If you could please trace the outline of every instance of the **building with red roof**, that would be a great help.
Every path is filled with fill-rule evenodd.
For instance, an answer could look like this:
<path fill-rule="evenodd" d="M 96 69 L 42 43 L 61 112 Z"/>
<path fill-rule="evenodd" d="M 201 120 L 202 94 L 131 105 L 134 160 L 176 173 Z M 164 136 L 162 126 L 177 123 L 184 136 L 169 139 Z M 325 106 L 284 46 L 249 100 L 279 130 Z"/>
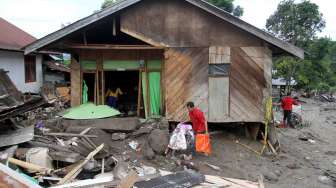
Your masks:
<path fill-rule="evenodd" d="M 22 92 L 38 93 L 43 83 L 42 62 L 42 54 L 36 54 L 25 55 L 22 48 L 27 45 L 35 41 L 36 38 L 14 25 L 4 19 L 0 17 L 0 69 L 6 71 L 10 78 L 19 90 Z"/>

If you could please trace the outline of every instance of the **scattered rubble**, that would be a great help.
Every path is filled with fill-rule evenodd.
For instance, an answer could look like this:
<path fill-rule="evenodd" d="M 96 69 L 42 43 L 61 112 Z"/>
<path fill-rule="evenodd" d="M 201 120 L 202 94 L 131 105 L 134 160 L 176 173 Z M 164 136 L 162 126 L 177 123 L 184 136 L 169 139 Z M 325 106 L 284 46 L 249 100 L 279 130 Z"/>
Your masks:
<path fill-rule="evenodd" d="M 168 131 L 166 130 L 154 129 L 149 135 L 148 141 L 150 146 L 153 150 L 155 153 L 160 154 L 164 154 L 165 151 L 167 147 L 169 142 L 169 138 Z"/>
<path fill-rule="evenodd" d="M 57 188 L 86 187 L 153 187 L 157 185 L 161 187 L 171 187 L 171 185 L 182 187 L 219 187 L 223 185 L 230 187 L 240 187 L 233 182 L 243 180 L 226 180 L 220 177 L 200 175 L 198 165 L 189 159 L 165 158 L 164 154 L 169 142 L 169 122 L 165 119 L 151 119 L 140 122 L 138 118 L 126 118 L 110 117 L 94 119 L 80 119 L 70 119 L 65 115 L 69 104 L 69 87 L 57 88 L 49 84 L 43 86 L 41 95 L 23 95 L 7 80 L 6 86 L 0 84 L 0 119 L 2 123 L 0 137 L 0 161 L 8 166 L 0 165 L 0 182 L 9 187 L 48 187 L 52 186 Z M 217 171 L 221 171 L 220 167 L 210 164 L 206 164 L 211 168 Z M 149 161 L 158 165 L 152 166 L 144 163 Z M 254 188 L 256 184 L 247 182 Z M 7 79 L 0 75 L 0 80 Z M 169 170 L 179 171 L 174 173 Z"/>

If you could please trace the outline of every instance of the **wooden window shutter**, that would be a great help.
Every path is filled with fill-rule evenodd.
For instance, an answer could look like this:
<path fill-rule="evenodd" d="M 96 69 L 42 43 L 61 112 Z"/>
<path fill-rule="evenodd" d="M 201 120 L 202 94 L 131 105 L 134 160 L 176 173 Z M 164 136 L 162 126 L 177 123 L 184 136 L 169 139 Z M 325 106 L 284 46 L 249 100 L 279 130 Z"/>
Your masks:
<path fill-rule="evenodd" d="M 25 82 L 28 83 L 32 82 L 36 82 L 36 56 L 25 56 L 24 59 L 25 76 Z"/>
<path fill-rule="evenodd" d="M 230 115 L 230 92 L 229 88 L 230 82 L 229 84 L 230 66 L 231 60 L 230 51 L 230 47 L 212 46 L 209 49 L 209 79 L 208 77 L 209 85 L 209 113 L 208 120 L 214 122 L 224 122 Z"/>

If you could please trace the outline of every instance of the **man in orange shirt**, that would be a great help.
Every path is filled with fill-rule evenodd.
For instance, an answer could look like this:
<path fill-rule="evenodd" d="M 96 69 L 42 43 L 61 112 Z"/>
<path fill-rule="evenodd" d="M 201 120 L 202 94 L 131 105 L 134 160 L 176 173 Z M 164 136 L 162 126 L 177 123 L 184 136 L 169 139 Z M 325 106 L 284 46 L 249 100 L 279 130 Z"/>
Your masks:
<path fill-rule="evenodd" d="M 298 105 L 297 101 L 291 97 L 291 93 L 289 91 L 286 96 L 282 98 L 281 103 L 281 104 L 283 111 L 284 115 L 283 120 L 284 125 L 285 123 L 285 127 L 289 126 L 293 127 L 293 125 L 291 123 L 291 117 L 292 113 L 293 105 Z"/>

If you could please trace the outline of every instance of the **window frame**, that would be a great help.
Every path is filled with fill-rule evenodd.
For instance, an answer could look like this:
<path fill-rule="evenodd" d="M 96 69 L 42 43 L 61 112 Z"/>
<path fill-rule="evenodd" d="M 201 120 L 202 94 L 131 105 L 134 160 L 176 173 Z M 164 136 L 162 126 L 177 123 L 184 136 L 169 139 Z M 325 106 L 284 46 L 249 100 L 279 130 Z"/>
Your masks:
<path fill-rule="evenodd" d="M 36 72 L 37 74 L 36 67 L 36 56 L 34 55 L 27 55 L 29 56 L 24 56 L 24 67 L 25 79 L 25 83 L 33 83 L 37 81 L 37 77 Z"/>

